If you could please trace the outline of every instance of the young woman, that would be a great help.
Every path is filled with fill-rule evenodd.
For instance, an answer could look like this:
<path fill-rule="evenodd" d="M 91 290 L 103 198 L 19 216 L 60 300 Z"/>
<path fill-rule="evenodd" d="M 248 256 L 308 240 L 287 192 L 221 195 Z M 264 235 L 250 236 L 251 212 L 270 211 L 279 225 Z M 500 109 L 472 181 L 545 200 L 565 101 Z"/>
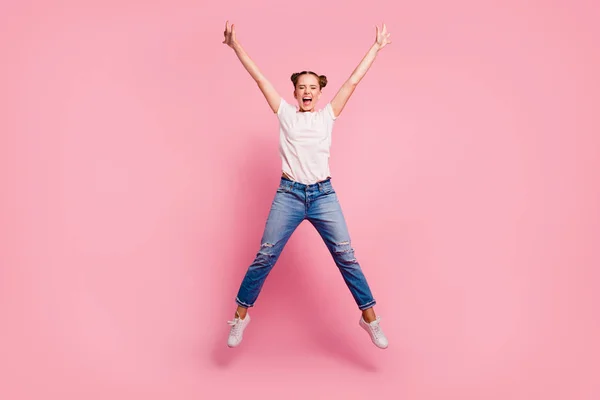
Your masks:
<path fill-rule="evenodd" d="M 333 126 L 348 100 L 374 61 L 378 52 L 391 42 L 385 23 L 381 28 L 377 27 L 375 41 L 363 59 L 334 97 L 323 109 L 316 110 L 316 106 L 328 79 L 309 70 L 291 75 L 297 105 L 288 104 L 278 93 L 237 41 L 235 27 L 227 21 L 224 33 L 224 43 L 232 48 L 244 67 L 255 81 L 266 99 L 272 111 L 277 114 L 280 122 L 280 153 L 282 161 L 282 176 L 269 213 L 258 253 L 246 273 L 236 298 L 237 308 L 234 319 L 228 322 L 231 327 L 228 339 L 228 347 L 236 347 L 241 343 L 244 330 L 251 321 L 247 309 L 253 306 L 269 273 L 277 261 L 285 245 L 295 230 L 303 220 L 308 220 L 317 230 L 327 246 L 362 315 L 358 324 L 368 332 L 374 344 L 381 349 L 387 348 L 388 341 L 380 326 L 380 319 L 374 312 L 375 300 L 359 264 L 355 258 L 344 216 L 331 182 L 328 160 Z"/>

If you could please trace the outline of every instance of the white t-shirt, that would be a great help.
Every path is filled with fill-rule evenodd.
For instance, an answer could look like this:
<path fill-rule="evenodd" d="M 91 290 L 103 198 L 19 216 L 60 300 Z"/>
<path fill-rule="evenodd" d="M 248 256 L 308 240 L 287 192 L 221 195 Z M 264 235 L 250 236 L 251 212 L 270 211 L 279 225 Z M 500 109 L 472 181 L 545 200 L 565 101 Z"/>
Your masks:
<path fill-rule="evenodd" d="M 336 118 L 329 102 L 323 109 L 312 112 L 299 112 L 298 107 L 287 103 L 282 97 L 277 113 L 280 123 L 280 153 L 282 161 L 282 171 L 295 181 L 305 184 L 312 184 L 330 178 L 329 161 L 332 129 Z"/>

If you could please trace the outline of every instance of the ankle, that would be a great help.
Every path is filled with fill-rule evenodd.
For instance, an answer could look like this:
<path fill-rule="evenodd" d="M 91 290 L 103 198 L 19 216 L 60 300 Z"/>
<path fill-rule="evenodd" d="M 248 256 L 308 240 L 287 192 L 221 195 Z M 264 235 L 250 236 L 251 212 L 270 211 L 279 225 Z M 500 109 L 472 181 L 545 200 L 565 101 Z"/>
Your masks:
<path fill-rule="evenodd" d="M 375 313 L 373 308 L 371 306 L 371 308 L 364 310 L 363 309 L 362 316 L 363 320 L 368 323 L 370 323 L 374 321 L 376 321 L 377 317 Z"/>
<path fill-rule="evenodd" d="M 242 320 L 246 318 L 247 313 L 247 309 L 241 307 L 236 310 L 235 317 L 240 319 Z"/>

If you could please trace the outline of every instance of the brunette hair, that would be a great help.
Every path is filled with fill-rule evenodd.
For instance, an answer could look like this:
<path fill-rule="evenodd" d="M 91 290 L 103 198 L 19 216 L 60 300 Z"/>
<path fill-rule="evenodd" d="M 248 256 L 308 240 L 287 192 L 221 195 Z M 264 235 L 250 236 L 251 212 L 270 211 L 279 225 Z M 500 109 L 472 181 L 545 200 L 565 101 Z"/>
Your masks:
<path fill-rule="evenodd" d="M 319 75 L 314 72 L 310 71 L 301 71 L 303 72 L 298 72 L 291 75 L 291 80 L 293 83 L 295 89 L 299 78 L 301 75 L 310 74 L 318 78 L 319 86 L 320 89 L 324 88 L 327 84 L 327 77 L 324 75 Z"/>

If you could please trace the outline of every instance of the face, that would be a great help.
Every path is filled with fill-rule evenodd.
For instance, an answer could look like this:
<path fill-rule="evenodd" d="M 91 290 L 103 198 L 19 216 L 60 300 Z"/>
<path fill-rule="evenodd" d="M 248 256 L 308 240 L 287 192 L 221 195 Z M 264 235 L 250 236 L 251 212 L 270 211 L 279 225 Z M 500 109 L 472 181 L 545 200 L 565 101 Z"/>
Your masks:
<path fill-rule="evenodd" d="M 299 105 L 300 111 L 307 112 L 313 111 L 317 102 L 321 95 L 318 78 L 311 74 L 302 74 L 297 81 L 294 96 L 297 100 Z"/>

